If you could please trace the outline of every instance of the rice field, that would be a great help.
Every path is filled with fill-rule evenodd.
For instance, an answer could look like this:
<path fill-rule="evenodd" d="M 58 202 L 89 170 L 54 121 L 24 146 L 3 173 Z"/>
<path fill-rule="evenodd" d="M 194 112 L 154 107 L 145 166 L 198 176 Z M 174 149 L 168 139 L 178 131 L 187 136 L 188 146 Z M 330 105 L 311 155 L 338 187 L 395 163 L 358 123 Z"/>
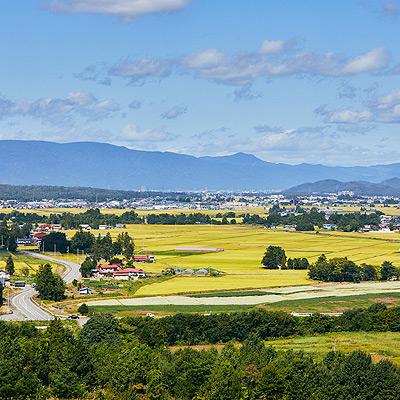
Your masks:
<path fill-rule="evenodd" d="M 13 253 L 12 255 L 15 267 L 15 271 L 14 278 L 27 277 L 34 275 L 37 271 L 40 265 L 44 263 L 43 261 L 23 254 L 17 253 Z M 6 261 L 10 253 L 4 251 L 0 251 L 0 269 L 5 269 Z M 59 269 L 58 272 L 62 272 Z"/>
<path fill-rule="evenodd" d="M 114 229 L 109 231 L 114 238 L 124 230 L 135 238 L 136 253 L 144 252 L 154 254 L 157 260 L 155 264 L 143 264 L 142 267 L 148 272 L 158 273 L 167 267 L 186 268 L 212 268 L 225 273 L 220 277 L 176 277 L 166 281 L 145 286 L 137 291 L 137 295 L 165 295 L 169 294 L 221 290 L 252 289 L 312 284 L 307 278 L 307 271 L 272 271 L 261 268 L 260 262 L 267 245 L 279 245 L 285 249 L 288 257 L 307 257 L 312 263 L 323 253 L 330 257 L 339 257 L 346 256 L 358 263 L 364 262 L 379 265 L 387 259 L 400 266 L 400 234 L 391 234 L 389 239 L 379 234 L 343 233 L 339 232 L 313 233 L 274 231 L 255 226 L 233 225 L 179 225 L 175 226 L 159 225 L 130 225 L 125 229 Z M 210 247 L 221 247 L 225 250 L 219 253 L 187 254 L 174 252 L 177 246 Z M 106 234 L 104 230 L 91 232 Z M 70 237 L 75 232 L 71 231 L 67 233 Z M 69 255 L 69 257 L 76 259 L 76 255 Z"/>

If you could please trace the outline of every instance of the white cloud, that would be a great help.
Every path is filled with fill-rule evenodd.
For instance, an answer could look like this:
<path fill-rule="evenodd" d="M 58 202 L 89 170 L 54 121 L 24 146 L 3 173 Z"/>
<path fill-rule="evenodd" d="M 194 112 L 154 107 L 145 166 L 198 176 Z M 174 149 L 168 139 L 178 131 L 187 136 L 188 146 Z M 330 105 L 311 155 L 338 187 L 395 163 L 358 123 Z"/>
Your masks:
<path fill-rule="evenodd" d="M 173 140 L 176 136 L 161 129 L 150 129 L 144 130 L 140 128 L 134 124 L 129 124 L 122 129 L 122 134 L 119 139 L 128 142 L 163 142 Z"/>
<path fill-rule="evenodd" d="M 182 62 L 186 67 L 191 68 L 209 68 L 217 66 L 224 61 L 225 57 L 223 53 L 215 49 L 208 49 L 192 54 L 184 58 Z"/>
<path fill-rule="evenodd" d="M 110 69 L 109 74 L 113 76 L 116 76 L 129 79 L 131 83 L 142 83 L 151 78 L 156 78 L 160 79 L 169 76 L 171 73 L 171 62 L 159 60 L 155 59 L 145 58 L 141 59 L 132 61 L 125 61 L 121 63 Z"/>
<path fill-rule="evenodd" d="M 324 121 L 328 123 L 353 123 L 366 122 L 370 120 L 372 116 L 372 113 L 368 111 L 356 111 L 348 109 L 338 110 L 334 111 L 328 115 L 326 117 Z"/>
<path fill-rule="evenodd" d="M 284 40 L 264 40 L 261 45 L 259 51 L 260 53 L 265 54 L 276 53 L 281 51 L 284 50 L 286 43 Z"/>
<path fill-rule="evenodd" d="M 71 13 L 87 13 L 111 15 L 121 17 L 129 20 L 146 14 L 177 11 L 184 8 L 191 3 L 191 0 L 55 0 L 49 2 L 48 6 L 50 10 L 58 12 Z"/>
<path fill-rule="evenodd" d="M 187 113 L 187 107 L 183 106 L 175 106 L 160 115 L 164 119 L 175 119 L 184 114 Z"/>
<path fill-rule="evenodd" d="M 74 125 L 76 118 L 82 118 L 87 121 L 91 121 L 108 118 L 120 110 L 119 105 L 113 101 L 108 99 L 99 99 L 90 93 L 77 91 L 69 93 L 66 97 L 61 98 L 53 97 L 45 97 L 34 100 L 21 99 L 15 102 L 7 99 L 0 99 L 0 117 L 6 117 L 19 116 L 37 118 L 45 122 L 49 122 L 58 125 Z"/>
<path fill-rule="evenodd" d="M 357 74 L 361 73 L 374 72 L 378 71 L 387 66 L 390 58 L 389 54 L 387 50 L 382 48 L 376 48 L 364 54 L 358 56 L 351 59 L 343 66 L 342 73 L 345 75 L 350 75 Z"/>

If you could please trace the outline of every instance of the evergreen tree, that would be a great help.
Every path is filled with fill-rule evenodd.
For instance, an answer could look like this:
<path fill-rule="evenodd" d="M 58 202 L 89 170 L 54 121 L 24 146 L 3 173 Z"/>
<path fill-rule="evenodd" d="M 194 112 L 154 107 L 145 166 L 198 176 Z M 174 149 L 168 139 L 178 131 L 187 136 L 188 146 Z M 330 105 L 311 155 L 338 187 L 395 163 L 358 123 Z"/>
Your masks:
<path fill-rule="evenodd" d="M 39 293 L 39 297 L 43 300 L 48 300 L 59 301 L 65 298 L 65 284 L 61 277 L 57 274 L 53 274 L 51 266 L 52 265 L 46 264 L 40 266 L 36 276 L 36 288 Z"/>
<path fill-rule="evenodd" d="M 7 273 L 11 276 L 15 273 L 15 268 L 13 259 L 11 255 L 9 255 L 6 262 L 6 266 L 5 269 Z"/>

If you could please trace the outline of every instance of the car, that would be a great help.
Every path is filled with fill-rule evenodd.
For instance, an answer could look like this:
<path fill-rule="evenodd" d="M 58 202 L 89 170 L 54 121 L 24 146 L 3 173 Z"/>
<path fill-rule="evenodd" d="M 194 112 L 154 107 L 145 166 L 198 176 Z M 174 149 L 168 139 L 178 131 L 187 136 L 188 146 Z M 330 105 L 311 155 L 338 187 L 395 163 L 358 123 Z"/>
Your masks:
<path fill-rule="evenodd" d="M 79 316 L 74 314 L 73 314 L 68 317 L 68 318 L 72 320 L 78 320 L 79 318 Z"/>

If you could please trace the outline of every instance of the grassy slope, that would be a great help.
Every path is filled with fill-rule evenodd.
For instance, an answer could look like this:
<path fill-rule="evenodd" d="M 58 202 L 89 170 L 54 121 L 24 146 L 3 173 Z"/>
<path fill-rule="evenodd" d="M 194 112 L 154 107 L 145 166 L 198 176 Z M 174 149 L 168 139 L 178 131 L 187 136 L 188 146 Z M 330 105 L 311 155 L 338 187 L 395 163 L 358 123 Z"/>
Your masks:
<path fill-rule="evenodd" d="M 337 351 L 342 351 L 347 353 L 356 350 L 362 350 L 371 354 L 375 361 L 386 358 L 400 365 L 400 333 L 396 332 L 375 333 L 373 332 L 343 332 L 339 333 L 331 333 L 322 335 L 290 338 L 273 340 L 267 341 L 266 344 L 272 346 L 277 349 L 284 350 L 300 350 L 311 353 L 321 358 L 328 352 L 336 348 Z"/>

